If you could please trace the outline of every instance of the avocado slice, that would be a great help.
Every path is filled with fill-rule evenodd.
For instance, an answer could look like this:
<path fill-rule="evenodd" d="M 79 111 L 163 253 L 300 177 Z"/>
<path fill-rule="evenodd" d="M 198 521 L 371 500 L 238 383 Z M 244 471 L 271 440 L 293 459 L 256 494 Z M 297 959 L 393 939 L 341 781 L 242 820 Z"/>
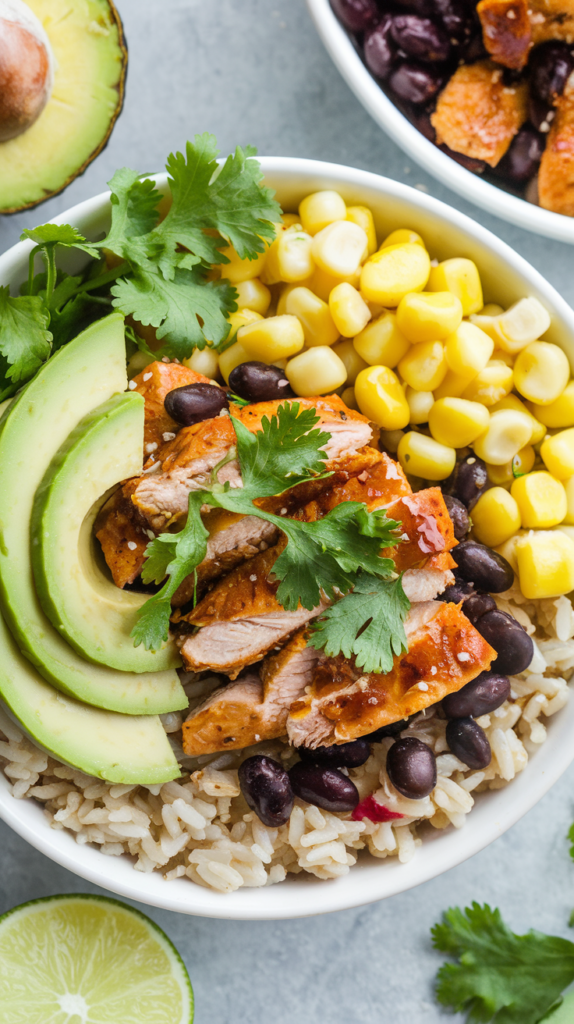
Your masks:
<path fill-rule="evenodd" d="M 6 30 L 0 24 L 0 38 L 6 38 L 4 61 L 8 58 L 10 47 L 16 52 L 15 63 L 20 72 L 18 77 L 19 95 L 13 96 L 9 105 L 0 101 L 0 137 L 7 140 L 0 142 L 0 213 L 11 213 L 37 205 L 61 191 L 84 170 L 106 145 L 123 103 L 127 56 L 121 21 L 112 0 L 27 0 L 27 7 L 40 23 L 39 32 L 27 31 L 33 19 L 23 13 L 18 17 L 18 7 L 26 7 L 20 0 L 11 0 L 11 17 L 4 18 Z M 46 75 L 47 103 L 34 98 L 31 92 L 43 66 Z M 38 46 L 47 35 L 48 60 L 39 63 Z M 8 137 L 20 111 L 24 112 L 20 122 L 20 135 Z M 14 17 L 20 33 L 14 36 Z"/>
<path fill-rule="evenodd" d="M 137 620 L 137 611 L 149 596 L 119 589 L 102 569 L 94 549 L 93 524 L 102 494 L 121 481 L 140 472 L 143 461 L 144 399 L 133 391 L 113 397 L 85 417 L 57 453 L 36 495 L 32 518 L 32 562 L 36 586 L 43 609 L 52 623 L 81 656 L 122 671 L 139 673 L 164 670 L 182 663 L 173 640 L 157 652 L 148 651 L 141 645 L 136 648 L 130 634 Z"/>
<path fill-rule="evenodd" d="M 123 391 L 127 384 L 123 316 L 114 313 L 92 325 L 48 360 L 4 415 L 0 439 L 0 605 L 9 627 L 21 651 L 55 687 L 89 704 L 128 714 L 156 714 L 187 707 L 187 700 L 175 670 L 142 674 L 123 672 L 88 662 L 70 647 L 44 614 L 35 588 L 30 555 L 31 516 L 35 494 L 54 456 L 81 419 L 115 394 Z"/>
<path fill-rule="evenodd" d="M 0 616 L 0 645 L 2 652 L 0 663 L 0 695 L 13 715 L 36 742 L 57 759 L 88 774 L 116 783 L 149 785 L 168 781 L 180 776 L 180 770 L 160 720 L 155 716 L 133 716 L 97 709 L 59 693 L 41 678 L 33 666 L 20 653 L 4 622 Z"/>

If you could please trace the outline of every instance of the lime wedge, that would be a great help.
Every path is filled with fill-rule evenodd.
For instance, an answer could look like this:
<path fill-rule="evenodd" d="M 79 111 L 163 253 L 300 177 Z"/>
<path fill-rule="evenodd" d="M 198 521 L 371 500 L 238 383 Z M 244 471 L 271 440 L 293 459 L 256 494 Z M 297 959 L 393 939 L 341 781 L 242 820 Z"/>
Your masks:
<path fill-rule="evenodd" d="M 193 991 L 184 963 L 165 933 L 145 915 L 116 900 L 92 895 L 63 895 L 39 899 L 19 906 L 0 917 L 0 1024 L 167 1024 L 193 1024 Z"/>

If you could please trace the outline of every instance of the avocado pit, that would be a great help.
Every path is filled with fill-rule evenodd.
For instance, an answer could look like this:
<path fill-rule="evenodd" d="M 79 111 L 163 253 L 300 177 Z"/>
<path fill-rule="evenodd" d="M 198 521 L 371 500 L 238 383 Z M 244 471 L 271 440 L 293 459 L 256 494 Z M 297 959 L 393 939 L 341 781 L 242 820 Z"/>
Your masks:
<path fill-rule="evenodd" d="M 22 134 L 37 120 L 51 96 L 54 74 L 54 59 L 48 38 L 39 20 L 22 0 L 0 0 L 0 141 L 5 142 Z"/>

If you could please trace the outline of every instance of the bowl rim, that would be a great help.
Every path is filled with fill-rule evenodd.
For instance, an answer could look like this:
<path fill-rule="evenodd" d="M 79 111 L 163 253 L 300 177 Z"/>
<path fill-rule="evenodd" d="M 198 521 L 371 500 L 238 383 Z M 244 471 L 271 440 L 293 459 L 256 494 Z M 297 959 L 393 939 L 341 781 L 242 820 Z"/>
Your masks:
<path fill-rule="evenodd" d="M 519 227 L 558 241 L 574 244 L 574 219 L 539 207 L 482 179 L 450 158 L 424 136 L 389 99 L 361 59 L 348 34 L 335 15 L 328 0 L 306 0 L 307 7 L 321 40 L 337 68 L 355 95 L 379 126 L 421 167 L 461 196 L 487 211 Z"/>
<path fill-rule="evenodd" d="M 185 914 L 231 920 L 272 920 L 296 918 L 357 907 L 403 892 L 445 872 L 486 847 L 526 814 L 559 778 L 574 759 L 574 746 L 570 739 L 574 723 L 574 700 L 551 721 L 552 743 L 545 743 L 508 787 L 479 796 L 464 829 L 437 832 L 425 840 L 423 850 L 407 864 L 399 864 L 397 858 L 388 859 L 384 866 L 373 858 L 366 858 L 344 877 L 329 882 L 298 877 L 267 888 L 243 888 L 228 896 L 199 886 L 185 878 L 166 883 L 159 872 L 146 874 L 135 871 L 129 858 L 106 857 L 97 848 L 77 844 L 70 832 L 48 828 L 41 806 L 34 800 L 15 800 L 8 791 L 8 779 L 0 772 L 0 817 L 27 842 L 63 867 L 107 890 L 142 903 Z M 574 311 L 526 260 L 481 225 L 441 201 L 391 179 L 349 167 L 298 158 L 266 157 L 259 159 L 265 175 L 276 188 L 291 182 L 300 189 L 340 187 L 375 192 L 384 200 L 401 200 L 465 233 L 509 265 L 522 280 L 521 286 L 532 288 L 551 307 L 557 319 L 574 339 Z M 91 233 L 103 229 L 109 209 L 109 191 L 76 205 L 53 219 L 55 223 L 71 223 Z M 0 284 L 15 283 L 26 262 L 33 242 L 19 242 L 0 257 Z M 166 174 L 155 176 L 159 185 L 165 184 Z"/>

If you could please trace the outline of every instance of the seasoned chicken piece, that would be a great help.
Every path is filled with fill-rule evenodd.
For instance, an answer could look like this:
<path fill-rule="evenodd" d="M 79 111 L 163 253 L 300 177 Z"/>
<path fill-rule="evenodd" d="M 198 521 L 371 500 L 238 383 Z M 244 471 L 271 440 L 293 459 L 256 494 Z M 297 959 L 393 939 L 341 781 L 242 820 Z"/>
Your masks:
<path fill-rule="evenodd" d="M 403 571 L 419 565 L 430 556 L 447 552 L 457 545 L 451 520 L 440 488 L 432 487 L 420 491 L 414 494 L 402 496 L 385 506 L 388 518 L 401 521 L 402 542 L 393 548 L 384 549 L 383 555 L 392 558 L 398 571 Z M 368 507 L 381 507 L 381 503 L 374 502 Z M 442 567 L 447 569 L 452 566 L 448 564 Z"/>
<path fill-rule="evenodd" d="M 562 40 L 568 43 L 574 43 L 574 0 L 533 0 L 529 4 L 529 14 L 532 27 L 532 34 L 534 45 L 550 40 Z"/>
<path fill-rule="evenodd" d="M 557 99 L 556 108 L 556 115 L 552 123 L 541 162 L 538 178 L 539 203 L 543 208 L 568 216 L 574 216 L 574 73 L 568 81 L 562 96 Z"/>
<path fill-rule="evenodd" d="M 329 459 L 337 459 L 352 454 L 369 443 L 373 434 L 368 418 L 357 412 L 349 409 L 337 395 L 292 399 L 291 403 L 296 402 L 304 409 L 314 408 L 320 419 L 314 429 L 318 428 L 331 434 L 331 438 L 325 447 Z M 276 413 L 277 407 L 286 400 L 263 402 L 243 407 L 238 415 L 246 427 L 254 432 L 261 429 L 261 422 L 264 416 L 270 417 Z"/>
<path fill-rule="evenodd" d="M 310 691 L 292 704 L 287 723 L 287 732 L 293 745 L 311 747 L 346 742 L 368 734 L 386 725 L 409 716 L 440 701 L 448 693 L 456 691 L 489 667 L 496 654 L 455 604 L 430 602 L 416 605 L 410 611 L 405 624 L 409 651 L 395 658 L 392 670 L 388 674 L 362 673 L 350 659 L 323 657 L 318 664 Z"/>
<path fill-rule="evenodd" d="M 102 508 L 96 520 L 94 532 L 101 545 L 104 556 L 116 586 L 122 588 L 127 584 L 133 583 L 140 573 L 145 557 L 145 550 L 150 539 L 145 520 L 139 516 L 129 496 L 125 495 L 120 488 L 111 497 Z"/>
<path fill-rule="evenodd" d="M 526 65 L 532 42 L 532 29 L 529 14 L 529 5 L 527 0 L 480 0 L 476 8 L 482 25 L 484 46 L 494 61 L 509 68 L 520 70 Z"/>
<path fill-rule="evenodd" d="M 399 497 L 411 494 L 412 490 L 399 464 L 395 462 L 385 453 L 376 452 L 377 459 L 372 465 L 355 474 L 347 481 L 340 481 L 336 479 L 315 498 L 304 505 L 293 517 L 311 522 L 321 518 L 338 505 L 346 501 L 365 502 L 369 509 L 384 507 Z"/>
<path fill-rule="evenodd" d="M 512 86 L 505 86 L 502 70 L 489 61 L 481 61 L 474 64 L 459 66 L 439 96 L 435 112 L 430 117 L 437 134 L 437 145 L 445 144 L 454 151 L 484 161 L 492 167 L 497 165 L 509 147 L 514 136 L 527 118 L 528 87 L 525 81 Z"/>
<path fill-rule="evenodd" d="M 170 438 L 164 438 L 164 433 L 175 434 L 181 427 L 165 412 L 164 401 L 166 396 L 171 390 L 193 383 L 211 383 L 208 378 L 178 363 L 165 363 L 160 360 L 148 364 L 140 374 L 132 379 L 136 386 L 134 390 L 143 396 L 145 401 L 144 452 L 148 455 Z"/>
<path fill-rule="evenodd" d="M 404 572 L 402 583 L 405 594 L 411 603 L 427 602 L 433 600 L 455 581 L 452 570 L 457 565 L 451 555 L 447 551 L 437 555 L 432 556 L 425 561 L 422 567 L 414 569 L 409 569 Z"/>
<path fill-rule="evenodd" d="M 228 685 L 215 692 L 199 707 L 194 710 L 183 725 L 183 749 L 189 755 L 198 755 L 226 749 L 237 749 L 284 735 L 289 707 L 294 700 L 303 695 L 305 688 L 311 681 L 320 655 L 315 649 L 306 646 L 306 632 L 302 628 L 282 650 L 267 657 L 259 667 L 259 673 L 250 670 Z"/>

